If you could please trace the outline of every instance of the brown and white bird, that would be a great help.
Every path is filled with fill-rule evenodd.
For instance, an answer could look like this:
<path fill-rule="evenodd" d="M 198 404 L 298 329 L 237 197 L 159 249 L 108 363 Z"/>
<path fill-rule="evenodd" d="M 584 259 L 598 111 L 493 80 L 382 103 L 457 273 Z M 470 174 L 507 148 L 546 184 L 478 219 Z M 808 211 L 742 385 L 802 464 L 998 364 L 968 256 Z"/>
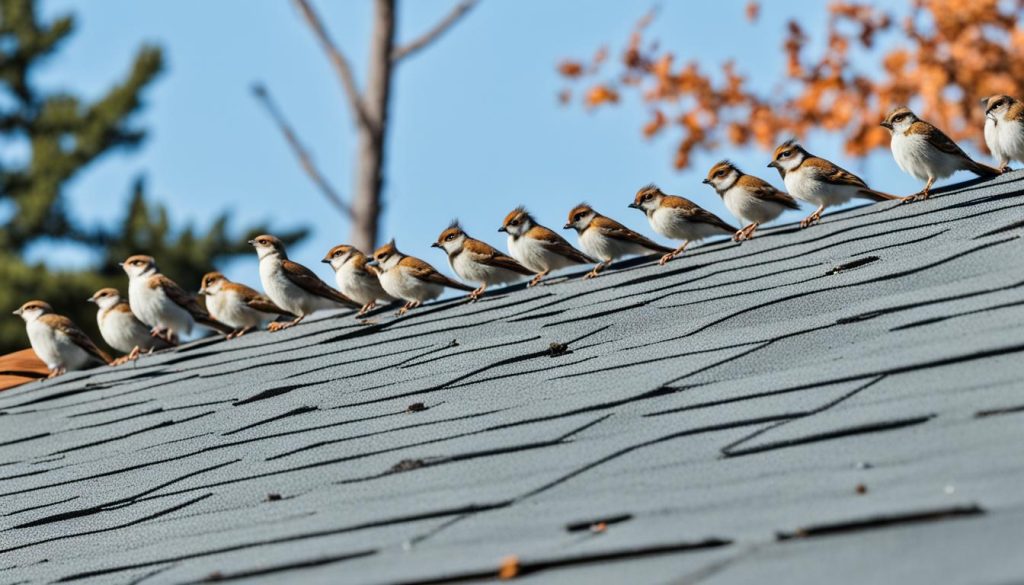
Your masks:
<path fill-rule="evenodd" d="M 535 272 L 522 265 L 513 258 L 502 253 L 485 242 L 469 237 L 456 219 L 439 236 L 432 246 L 443 249 L 448 257 L 451 268 L 464 280 L 480 283 L 479 287 L 471 292 L 469 296 L 470 300 L 477 300 L 484 292 L 489 285 L 510 283 L 518 281 L 527 276 L 534 276 Z"/>
<path fill-rule="evenodd" d="M 151 330 L 132 313 L 128 300 L 122 297 L 116 288 L 104 288 L 95 292 L 87 301 L 97 304 L 97 322 L 102 337 L 106 344 L 125 355 L 115 360 L 115 365 L 136 359 L 142 351 L 150 352 L 172 347 L 171 343 L 164 338 L 151 335 Z"/>
<path fill-rule="evenodd" d="M 782 174 L 788 193 L 795 198 L 818 206 L 816 210 L 801 222 L 801 227 L 805 228 L 820 220 L 822 212 L 828 207 L 843 204 L 854 198 L 861 198 L 876 201 L 903 200 L 899 197 L 871 189 L 861 178 L 825 159 L 813 155 L 808 152 L 794 140 L 788 140 L 775 149 L 773 160 L 767 166 L 776 168 Z"/>
<path fill-rule="evenodd" d="M 986 144 L 991 152 L 999 161 L 999 168 L 1004 172 L 1009 171 L 1009 161 L 1014 160 L 1024 162 L 1024 102 L 1007 95 L 994 95 L 980 100 L 985 109 L 986 119 L 984 129 Z"/>
<path fill-rule="evenodd" d="M 702 208 L 686 198 L 665 194 L 656 186 L 652 184 L 639 189 L 629 207 L 641 210 L 645 213 L 653 229 L 662 236 L 684 241 L 678 248 L 663 256 L 659 263 L 663 265 L 684 251 L 690 242 L 697 241 L 716 235 L 733 235 L 740 231 L 712 213 Z"/>
<path fill-rule="evenodd" d="M 800 205 L 794 198 L 779 190 L 763 179 L 743 172 L 729 160 L 722 160 L 714 165 L 709 171 L 707 176 L 702 182 L 713 187 L 731 213 L 746 225 L 734 234 L 734 240 L 739 241 L 751 238 L 760 225 L 775 220 L 787 209 L 798 210 Z"/>
<path fill-rule="evenodd" d="M 615 259 L 628 255 L 641 255 L 656 252 L 668 255 L 674 253 L 672 249 L 658 244 L 612 219 L 597 213 L 588 203 L 580 203 L 569 212 L 568 220 L 562 229 L 576 229 L 580 245 L 587 254 L 599 261 L 590 272 L 585 275 L 585 279 L 594 278 Z"/>
<path fill-rule="evenodd" d="M 926 183 L 923 189 L 917 194 L 904 200 L 923 200 L 929 198 L 931 185 L 937 180 L 947 178 L 959 170 L 969 171 L 983 178 L 994 177 L 1000 174 L 999 170 L 975 161 L 966 154 L 960 147 L 938 128 L 918 117 L 908 107 L 898 107 L 890 112 L 880 124 L 891 133 L 891 149 L 894 157 L 901 170 Z"/>
<path fill-rule="evenodd" d="M 435 299 L 441 295 L 445 287 L 466 291 L 473 291 L 473 288 L 449 278 L 439 272 L 428 263 L 414 257 L 405 255 L 398 250 L 393 240 L 374 251 L 373 264 L 381 269 L 379 277 L 381 285 L 390 296 L 407 301 L 405 305 L 398 311 L 399 316 L 405 314 L 408 310 L 418 307 L 425 301 Z"/>
<path fill-rule="evenodd" d="M 69 318 L 54 313 L 52 307 L 46 302 L 36 300 L 24 303 L 21 307 L 13 312 L 24 320 L 31 347 L 40 360 L 46 364 L 49 370 L 49 378 L 71 371 L 83 369 L 92 365 L 108 364 L 112 361 L 107 354 L 98 348 L 92 340 L 76 325 Z"/>
<path fill-rule="evenodd" d="M 175 344 L 179 334 L 189 334 L 196 323 L 226 334 L 231 332 L 232 328 L 213 319 L 192 294 L 188 293 L 171 279 L 160 273 L 155 261 L 151 256 L 141 255 L 133 255 L 120 264 L 129 277 L 129 301 L 132 312 L 140 321 L 152 328 L 152 333 L 162 337 Z"/>
<path fill-rule="evenodd" d="M 524 207 L 520 206 L 508 214 L 498 231 L 508 233 L 508 248 L 512 257 L 525 267 L 537 273 L 526 286 L 530 287 L 535 286 L 552 271 L 579 264 L 593 264 L 597 262 L 574 247 L 557 233 L 537 223 Z"/>
<path fill-rule="evenodd" d="M 267 296 L 279 307 L 292 314 L 297 316 L 293 321 L 285 323 L 272 323 L 268 329 L 274 331 L 293 326 L 298 323 L 306 316 L 319 310 L 344 308 L 349 307 L 360 308 L 359 304 L 325 283 L 309 269 L 288 259 L 284 244 L 273 235 L 261 235 L 248 242 L 256 249 L 259 259 L 259 271 L 262 285 Z"/>
<path fill-rule="evenodd" d="M 232 332 L 227 335 L 228 339 L 239 337 L 258 327 L 265 321 L 272 321 L 279 316 L 296 317 L 274 304 L 269 298 L 249 287 L 229 280 L 219 272 L 209 272 L 203 276 L 199 293 L 205 296 L 207 308 L 213 318 L 233 328 Z"/>
<path fill-rule="evenodd" d="M 327 252 L 322 262 L 330 264 L 335 273 L 336 284 L 341 292 L 363 306 L 355 317 L 360 317 L 376 307 L 377 301 L 388 302 L 396 300 L 385 292 L 379 281 L 379 271 L 376 267 L 367 265 L 372 261 L 361 250 L 349 245 L 337 245 Z"/>

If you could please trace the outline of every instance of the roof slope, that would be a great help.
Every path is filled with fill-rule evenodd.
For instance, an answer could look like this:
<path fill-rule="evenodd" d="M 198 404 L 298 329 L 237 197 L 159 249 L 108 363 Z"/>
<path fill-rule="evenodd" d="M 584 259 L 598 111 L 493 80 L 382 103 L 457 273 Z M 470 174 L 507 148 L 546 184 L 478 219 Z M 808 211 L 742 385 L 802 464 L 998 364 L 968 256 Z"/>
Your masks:
<path fill-rule="evenodd" d="M 451 301 L 424 307 L 399 320 L 383 313 L 373 325 L 359 325 L 348 314 L 318 319 L 276 334 L 256 333 L 231 342 L 201 342 L 137 362 L 23 386 L 0 395 L 0 576 L 7 582 L 189 583 L 217 578 L 273 583 L 287 577 L 305 582 L 423 583 L 494 578 L 501 566 L 527 580 L 682 582 L 1000 583 L 1024 574 L 1019 545 L 1024 539 L 1024 393 L 1024 248 L 1021 241 L 1023 171 L 907 206 L 873 205 L 830 216 L 806 232 L 781 225 L 740 246 L 726 241 L 696 248 L 665 267 L 634 262 L 586 283 L 575 278 L 528 290 L 500 291 L 471 306 Z"/>

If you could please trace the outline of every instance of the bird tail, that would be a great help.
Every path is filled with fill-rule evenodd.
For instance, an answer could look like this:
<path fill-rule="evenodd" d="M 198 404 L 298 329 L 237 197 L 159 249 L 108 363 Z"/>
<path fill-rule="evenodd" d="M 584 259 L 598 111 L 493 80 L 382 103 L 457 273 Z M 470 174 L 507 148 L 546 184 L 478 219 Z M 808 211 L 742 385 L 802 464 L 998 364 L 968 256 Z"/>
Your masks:
<path fill-rule="evenodd" d="M 877 201 L 902 200 L 902 197 L 871 189 L 862 189 L 857 192 L 861 197 Z"/>
<path fill-rule="evenodd" d="M 1002 172 L 997 169 L 968 158 L 966 170 L 967 170 L 983 178 L 992 178 L 1000 175 Z"/>

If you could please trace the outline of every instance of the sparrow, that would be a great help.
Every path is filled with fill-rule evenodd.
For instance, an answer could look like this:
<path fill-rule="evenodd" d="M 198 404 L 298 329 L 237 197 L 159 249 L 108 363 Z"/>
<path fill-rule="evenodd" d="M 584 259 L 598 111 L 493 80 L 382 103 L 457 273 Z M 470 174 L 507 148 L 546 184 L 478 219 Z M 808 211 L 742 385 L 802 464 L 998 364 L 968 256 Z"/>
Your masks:
<path fill-rule="evenodd" d="M 660 245 L 626 227 L 614 220 L 599 214 L 588 203 L 581 203 L 571 210 L 563 229 L 573 229 L 577 231 L 580 245 L 588 255 L 599 260 L 592 270 L 584 276 L 584 279 L 594 278 L 614 260 L 622 256 L 635 254 L 642 255 L 651 252 L 659 252 L 667 255 L 673 253 L 672 249 Z"/>
<path fill-rule="evenodd" d="M 360 308 L 359 304 L 325 283 L 309 269 L 288 259 L 283 243 L 273 235 L 262 235 L 248 241 L 256 249 L 259 259 L 259 271 L 263 289 L 272 302 L 289 313 L 297 316 L 293 321 L 284 323 L 271 323 L 268 330 L 275 331 L 289 327 L 298 323 L 306 316 L 322 309 L 336 309 L 346 307 Z"/>
<path fill-rule="evenodd" d="M 579 264 L 593 264 L 597 262 L 574 247 L 557 233 L 537 223 L 524 207 L 520 206 L 508 214 L 498 231 L 508 233 L 508 248 L 512 257 L 525 267 L 537 273 L 526 286 L 530 287 L 535 286 L 551 271 Z"/>
<path fill-rule="evenodd" d="M 149 328 L 134 315 L 127 299 L 122 298 L 118 290 L 113 288 L 104 288 L 97 291 L 87 300 L 97 305 L 97 323 L 103 340 L 112 348 L 127 355 L 114 360 L 113 366 L 137 359 L 142 351 L 152 352 L 172 347 L 172 343 L 161 337 L 152 336 Z"/>
<path fill-rule="evenodd" d="M 817 209 L 800 223 L 801 227 L 805 228 L 820 220 L 822 213 L 826 207 L 840 205 L 854 198 L 863 198 L 875 201 L 902 200 L 902 198 L 869 188 L 861 178 L 829 161 L 809 153 L 792 139 L 785 142 L 775 149 L 773 160 L 767 165 L 777 169 L 783 177 L 788 193 L 796 198 L 817 205 Z"/>
<path fill-rule="evenodd" d="M 469 299 L 474 302 L 481 296 L 489 285 L 515 282 L 526 276 L 534 276 L 535 272 L 522 265 L 513 258 L 502 253 L 485 242 L 469 237 L 461 227 L 458 221 L 454 220 L 439 236 L 432 246 L 444 250 L 448 257 L 450 266 L 462 279 L 474 282 L 479 282 L 480 286 L 469 294 Z"/>
<path fill-rule="evenodd" d="M 24 303 L 21 307 L 13 312 L 24 320 L 31 347 L 40 360 L 46 364 L 49 370 L 49 379 L 69 371 L 80 370 L 92 365 L 108 364 L 112 361 L 107 354 L 98 348 L 92 340 L 76 325 L 67 317 L 55 314 L 51 306 L 45 302 L 37 300 Z"/>
<path fill-rule="evenodd" d="M 375 267 L 367 265 L 372 261 L 363 252 L 352 246 L 346 245 L 337 245 L 327 252 L 322 262 L 330 264 L 335 273 L 336 284 L 341 292 L 363 306 L 355 316 L 360 318 L 369 311 L 375 308 L 377 301 L 389 302 L 396 300 L 385 292 L 379 281 L 379 270 Z"/>
<path fill-rule="evenodd" d="M 628 207 L 640 210 L 646 214 L 652 229 L 661 235 L 672 239 L 683 240 L 682 245 L 661 257 L 659 264 L 663 265 L 684 251 L 691 241 L 699 241 L 710 236 L 726 234 L 731 236 L 740 231 L 712 213 L 702 208 L 686 198 L 663 193 L 657 186 L 650 184 L 638 190 L 633 201 Z"/>
<path fill-rule="evenodd" d="M 779 190 L 761 178 L 746 174 L 730 161 L 722 160 L 714 165 L 709 171 L 707 176 L 702 182 L 713 187 L 732 214 L 747 225 L 735 233 L 734 240 L 739 241 L 752 238 L 759 225 L 775 220 L 787 209 L 798 210 L 800 205 L 794 198 Z"/>
<path fill-rule="evenodd" d="M 984 129 L 985 140 L 989 149 L 999 160 L 999 167 L 1004 172 L 1010 170 L 1008 165 L 1010 160 L 1024 161 L 1024 103 L 1017 99 L 1006 95 L 994 95 L 980 100 L 985 109 L 986 119 Z"/>
<path fill-rule="evenodd" d="M 403 315 L 409 310 L 420 306 L 424 301 L 434 299 L 441 295 L 445 287 L 466 291 L 474 291 L 472 287 L 444 276 L 428 263 L 414 257 L 402 254 L 396 247 L 395 241 L 392 240 L 375 251 L 371 265 L 381 268 L 379 279 L 384 290 L 393 297 L 407 301 L 406 303 L 396 314 Z"/>
<path fill-rule="evenodd" d="M 154 258 L 144 255 L 133 255 L 120 264 L 129 277 L 129 304 L 134 315 L 143 323 L 152 328 L 152 334 L 175 344 L 179 333 L 189 334 L 196 323 L 226 334 L 231 332 L 232 328 L 213 319 L 205 309 L 201 307 L 194 296 L 188 293 L 169 278 L 160 273 Z"/>
<path fill-rule="evenodd" d="M 275 319 L 279 316 L 295 317 L 296 316 L 281 309 L 268 298 L 247 286 L 231 281 L 218 272 L 209 272 L 203 276 L 199 293 L 205 295 L 207 308 L 213 318 L 233 328 L 232 332 L 227 335 L 228 339 L 239 337 L 259 326 L 262 322 Z"/>
<path fill-rule="evenodd" d="M 971 159 L 964 151 L 943 132 L 931 124 L 919 118 L 907 107 L 898 107 L 890 112 L 880 124 L 890 132 L 892 153 L 900 169 L 918 179 L 926 182 L 924 188 L 917 194 L 902 199 L 905 201 L 922 200 L 929 198 L 929 190 L 935 180 L 947 178 L 959 170 L 966 170 L 984 178 L 999 176 L 1000 171 Z"/>

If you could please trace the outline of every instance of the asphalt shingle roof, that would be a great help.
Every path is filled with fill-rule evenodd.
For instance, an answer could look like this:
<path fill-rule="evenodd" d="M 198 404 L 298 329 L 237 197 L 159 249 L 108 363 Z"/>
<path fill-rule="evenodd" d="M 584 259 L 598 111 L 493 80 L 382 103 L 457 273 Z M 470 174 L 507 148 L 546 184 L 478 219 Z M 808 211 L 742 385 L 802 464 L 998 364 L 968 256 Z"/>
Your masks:
<path fill-rule="evenodd" d="M 359 325 L 349 314 L 327 315 L 282 332 L 253 334 L 228 342 L 203 341 L 121 367 L 80 372 L 0 394 L 0 579 L 4 582 L 188 583 L 213 580 L 391 583 L 422 583 L 495 579 L 503 563 L 527 582 L 836 583 L 1004 583 L 1024 576 L 1024 417 L 1024 246 L 1023 171 L 905 206 L 873 205 L 834 214 L 807 231 L 780 225 L 741 245 L 721 241 L 693 249 L 664 268 L 635 260 L 590 282 L 560 279 L 545 287 L 507 289 L 469 306 L 452 300 L 427 306 L 399 320 L 381 312 L 373 325 Z"/>

